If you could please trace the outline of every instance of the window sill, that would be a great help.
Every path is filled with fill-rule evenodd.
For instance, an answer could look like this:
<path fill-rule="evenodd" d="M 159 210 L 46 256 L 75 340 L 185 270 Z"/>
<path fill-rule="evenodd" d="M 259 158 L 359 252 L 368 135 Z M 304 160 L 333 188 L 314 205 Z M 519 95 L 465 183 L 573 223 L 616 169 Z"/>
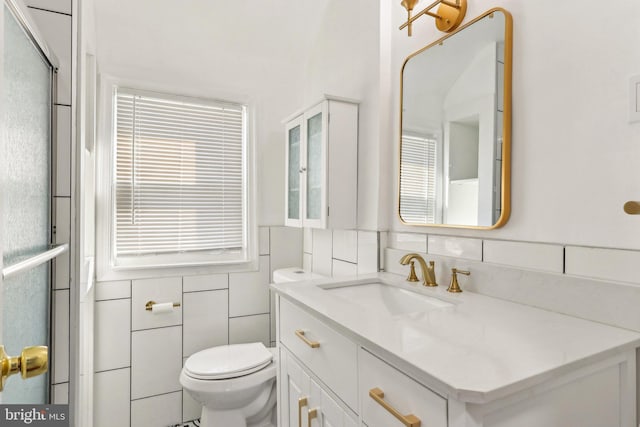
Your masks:
<path fill-rule="evenodd" d="M 228 273 L 257 271 L 259 268 L 259 259 L 257 256 L 252 259 L 244 262 L 205 264 L 201 263 L 185 264 L 177 266 L 151 266 L 128 268 L 118 267 L 114 267 L 105 263 L 98 262 L 97 269 L 97 281 L 102 282 L 107 281 L 130 280 L 162 277 L 179 276 L 186 276 L 212 274 L 223 274 Z"/>

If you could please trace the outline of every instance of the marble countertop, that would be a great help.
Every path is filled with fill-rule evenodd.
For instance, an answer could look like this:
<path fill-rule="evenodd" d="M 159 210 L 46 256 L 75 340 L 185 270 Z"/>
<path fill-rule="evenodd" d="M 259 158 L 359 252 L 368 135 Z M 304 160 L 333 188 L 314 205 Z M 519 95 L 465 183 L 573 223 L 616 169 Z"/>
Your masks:
<path fill-rule="evenodd" d="M 279 295 L 307 309 L 361 345 L 380 355 L 413 377 L 447 396 L 464 402 L 485 403 L 531 387 L 576 369 L 623 353 L 640 346 L 640 333 L 631 331 L 469 292 L 453 294 L 446 291 L 446 286 L 431 288 L 406 282 L 403 277 L 389 273 L 378 273 L 355 278 L 335 279 L 321 279 L 270 285 Z M 428 311 L 395 315 L 385 314 L 356 301 L 334 295 L 324 287 L 348 286 L 376 282 L 395 286 L 451 303 L 445 307 Z"/>

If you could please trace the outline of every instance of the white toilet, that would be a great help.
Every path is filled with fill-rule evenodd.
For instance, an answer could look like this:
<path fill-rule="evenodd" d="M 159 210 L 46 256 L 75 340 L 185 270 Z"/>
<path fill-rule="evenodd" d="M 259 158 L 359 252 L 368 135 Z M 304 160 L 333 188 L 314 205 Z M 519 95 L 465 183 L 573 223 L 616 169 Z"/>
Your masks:
<path fill-rule="evenodd" d="M 309 272 L 297 267 L 289 267 L 276 270 L 274 270 L 273 275 L 273 282 L 278 283 L 311 280 L 316 279 L 323 278 L 327 277 L 316 273 Z"/>
<path fill-rule="evenodd" d="M 213 347 L 194 354 L 188 358 L 180 374 L 180 382 L 194 400 L 203 405 L 200 427 L 276 427 L 276 380 L 277 350 L 273 348 L 268 349 L 261 343 L 251 343 Z M 285 268 L 274 271 L 273 280 L 276 283 L 315 279 L 324 277 L 298 268 Z"/>
<path fill-rule="evenodd" d="M 180 374 L 180 382 L 194 400 L 200 403 L 203 407 L 200 426 L 205 427 L 275 427 L 276 385 L 276 349 L 268 349 L 261 343 L 251 343 L 214 347 L 198 352 L 188 358 Z"/>

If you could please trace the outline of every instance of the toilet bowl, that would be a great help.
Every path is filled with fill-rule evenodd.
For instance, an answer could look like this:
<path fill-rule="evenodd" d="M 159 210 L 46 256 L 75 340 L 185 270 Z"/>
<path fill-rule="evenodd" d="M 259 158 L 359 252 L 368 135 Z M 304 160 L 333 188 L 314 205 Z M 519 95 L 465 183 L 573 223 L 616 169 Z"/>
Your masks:
<path fill-rule="evenodd" d="M 214 347 L 198 352 L 188 358 L 180 374 L 180 382 L 191 397 L 203 406 L 200 427 L 275 427 L 276 383 L 276 349 L 268 349 L 261 343 L 251 343 Z"/>

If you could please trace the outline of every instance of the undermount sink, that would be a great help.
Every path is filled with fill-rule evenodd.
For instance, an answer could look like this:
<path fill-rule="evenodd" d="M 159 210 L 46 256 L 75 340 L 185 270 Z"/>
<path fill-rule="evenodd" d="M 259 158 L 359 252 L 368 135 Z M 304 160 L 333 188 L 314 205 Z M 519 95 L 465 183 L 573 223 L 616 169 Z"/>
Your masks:
<path fill-rule="evenodd" d="M 404 314 L 425 312 L 452 306 L 451 303 L 414 292 L 377 282 L 357 285 L 353 285 L 338 287 L 328 287 L 324 289 L 334 295 L 348 300 L 359 306 L 374 310 L 386 315 L 395 316 Z"/>

